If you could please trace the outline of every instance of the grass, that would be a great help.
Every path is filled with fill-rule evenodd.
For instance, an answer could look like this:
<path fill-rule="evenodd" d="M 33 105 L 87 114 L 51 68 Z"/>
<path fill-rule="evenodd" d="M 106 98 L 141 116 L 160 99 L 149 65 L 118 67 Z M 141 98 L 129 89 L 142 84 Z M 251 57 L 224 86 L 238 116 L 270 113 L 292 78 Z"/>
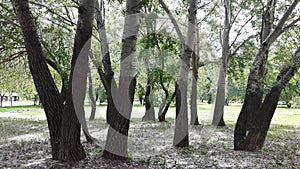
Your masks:
<path fill-rule="evenodd" d="M 28 134 L 40 132 L 45 131 L 47 131 L 47 125 L 45 120 L 25 119 L 5 118 L 0 118 L 0 136 L 1 134 L 0 142 L 4 141 L 9 138 L 15 137 Z"/>
<path fill-rule="evenodd" d="M 279 106 L 276 111 L 272 120 L 272 124 L 293 125 L 300 125 L 300 108 L 288 108 Z M 44 116 L 42 109 L 38 106 L 15 106 L 11 107 L 0 107 L 0 118 L 1 116 L 1 112 L 8 112 L 17 111 L 15 112 L 27 110 L 21 113 L 12 113 L 14 118 L 36 118 L 40 119 L 39 116 Z M 230 103 L 229 106 L 225 106 L 224 120 L 228 123 L 236 121 L 241 110 L 242 104 L 238 104 Z M 213 104 L 202 103 L 198 103 L 198 115 L 200 120 L 206 120 L 212 117 L 213 110 L 214 106 Z M 145 108 L 144 105 L 136 104 L 133 108 L 137 117 L 133 116 L 133 120 L 137 120 L 144 115 Z M 173 121 L 175 117 L 175 107 L 171 106 L 165 120 L 169 121 Z M 106 106 L 105 104 L 98 106 L 99 112 L 103 116 L 105 116 Z"/>
<path fill-rule="evenodd" d="M 224 163 L 223 159 L 229 159 L 229 164 L 234 163 L 239 168 L 240 161 L 246 160 L 249 164 L 248 168 L 254 168 L 264 160 L 264 164 L 262 168 L 282 168 L 299 166 L 299 157 L 294 155 L 299 152 L 298 135 L 300 120 L 300 109 L 292 108 L 293 109 L 281 108 L 277 109 L 271 125 L 263 151 L 251 153 L 238 152 L 232 150 L 234 125 L 241 108 L 242 104 L 233 104 L 225 107 L 225 120 L 227 125 L 224 127 L 217 127 L 216 132 L 212 132 L 207 135 L 201 132 L 203 125 L 193 127 L 191 130 L 191 144 L 188 148 L 178 149 L 165 147 L 159 154 L 139 159 L 140 163 L 145 163 L 153 168 L 175 168 L 177 167 L 184 168 L 188 166 L 184 162 L 200 167 L 210 163 L 210 167 L 217 166 Z M 5 112 L 20 110 L 29 110 L 21 113 L 0 113 L 10 115 L 5 118 L 0 116 L 0 160 L 7 163 L 1 167 L 14 168 L 22 168 L 23 165 L 30 165 L 29 159 L 34 162 L 48 157 L 51 149 L 47 139 L 49 138 L 46 120 L 37 120 L 36 117 L 44 116 L 43 110 L 38 107 L 30 106 L 21 106 L 17 107 L 8 107 Z M 131 120 L 130 138 L 134 140 L 129 147 L 129 153 L 137 156 L 137 153 L 145 149 L 151 153 L 151 146 L 160 145 L 171 145 L 172 143 L 161 137 L 160 133 L 169 132 L 170 123 L 148 122 L 142 122 L 140 118 L 133 117 Z M 91 134 L 97 138 L 101 138 L 100 145 L 104 145 L 106 136 L 101 133 L 106 133 L 107 124 L 104 119 L 99 118 L 88 123 Z M 87 163 L 97 163 L 100 161 L 94 160 L 102 151 L 101 147 L 96 148 L 90 145 L 85 148 L 90 160 Z M 209 105 L 201 102 L 198 106 L 198 113 L 201 118 L 205 118 L 212 110 L 213 105 Z M 134 107 L 142 113 L 144 113 L 144 107 L 139 105 Z M 99 106 L 100 113 L 105 113 L 105 106 Z M 174 117 L 167 117 L 166 121 L 173 121 Z M 169 114 L 175 111 L 175 107 L 171 107 Z M 173 135 L 173 129 L 170 136 L 166 135 L 171 138 Z M 52 161 L 49 161 L 46 166 L 50 165 Z M 136 160 L 132 155 L 132 161 Z M 216 138 L 209 141 L 212 137 Z M 19 138 L 23 139 L 19 142 Z"/>
<path fill-rule="evenodd" d="M 27 110 L 31 110 L 39 108 L 42 108 L 39 106 L 27 105 L 25 106 L 10 106 L 0 107 L 0 112 L 8 112 L 12 111 Z"/>

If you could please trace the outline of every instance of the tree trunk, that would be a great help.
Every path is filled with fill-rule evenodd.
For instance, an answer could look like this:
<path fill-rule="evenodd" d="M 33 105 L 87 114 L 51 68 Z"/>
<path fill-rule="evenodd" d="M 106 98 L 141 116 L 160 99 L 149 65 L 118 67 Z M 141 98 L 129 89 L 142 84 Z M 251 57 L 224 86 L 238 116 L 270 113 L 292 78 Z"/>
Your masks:
<path fill-rule="evenodd" d="M 89 86 L 88 90 L 89 96 L 91 103 L 91 112 L 89 120 L 91 120 L 89 121 L 95 120 L 96 106 L 96 100 L 94 96 L 94 91 L 92 78 L 91 73 L 91 72 L 89 69 L 88 80 Z"/>
<path fill-rule="evenodd" d="M 214 109 L 214 113 L 213 118 L 212 125 L 219 126 L 225 126 L 225 123 L 223 118 L 225 102 L 225 96 L 226 78 L 226 71 L 223 65 L 225 64 L 222 64 L 220 68 L 218 83 L 217 90 L 216 100 Z"/>
<path fill-rule="evenodd" d="M 235 127 L 234 140 L 235 147 L 242 143 L 247 134 L 247 130 L 253 126 L 255 114 L 258 110 L 262 102 L 263 96 L 263 86 L 265 77 L 267 70 L 267 61 L 268 55 L 269 45 L 263 42 L 266 40 L 267 36 L 271 34 L 273 21 L 274 21 L 275 1 L 269 0 L 267 7 L 263 12 L 262 17 L 262 25 L 260 37 L 261 41 L 261 46 L 257 55 L 256 56 L 254 61 L 251 67 L 247 85 L 245 99 Z"/>
<path fill-rule="evenodd" d="M 277 103 L 279 99 L 281 92 L 298 70 L 300 66 L 300 48 L 299 46 L 297 50 L 294 54 L 292 59 L 294 63 L 292 63 L 281 70 L 279 75 L 277 76 L 277 80 L 276 82 L 266 96 L 255 118 L 256 123 L 254 123 L 253 127 L 249 130 L 249 134 L 246 137 L 244 141 L 240 144 L 235 145 L 235 150 L 243 150 L 252 151 L 263 147 L 263 146 L 272 118 L 277 107 Z"/>
<path fill-rule="evenodd" d="M 222 59 L 220 69 L 218 82 L 217 89 L 216 101 L 215 103 L 213 119 L 212 124 L 218 126 L 225 126 L 224 118 L 223 117 L 224 113 L 225 99 L 226 77 L 228 64 L 230 55 L 230 51 L 229 38 L 231 26 L 231 13 L 232 15 L 231 8 L 231 2 L 228 0 L 224 0 L 225 17 L 224 24 L 224 28 L 222 40 Z"/>
<path fill-rule="evenodd" d="M 148 76 L 147 85 L 145 97 L 145 114 L 142 119 L 144 121 L 155 121 L 155 112 L 154 108 L 151 103 L 150 100 L 150 95 L 152 88 L 152 87 L 149 77 L 150 79 L 149 74 L 149 69 L 148 72 Z"/>
<path fill-rule="evenodd" d="M 61 137 L 59 156 L 60 161 L 76 161 L 84 159 L 86 156 L 83 148 L 80 142 L 80 134 L 81 128 L 80 123 L 83 124 L 84 131 L 87 131 L 84 109 L 84 104 L 86 89 L 87 82 L 88 64 L 89 52 L 91 44 L 91 39 L 93 25 L 94 11 L 95 6 L 94 0 L 81 0 L 79 6 L 79 16 L 78 20 L 72 59 L 71 65 L 70 82 L 68 88 L 65 106 L 64 105 L 64 110 L 62 122 Z"/>
<path fill-rule="evenodd" d="M 11 0 L 13 6 L 18 20 L 20 23 L 24 39 L 26 49 L 28 56 L 29 65 L 36 89 L 40 97 L 47 118 L 48 126 L 50 134 L 50 139 L 52 151 L 52 157 L 54 160 L 58 160 L 59 148 L 61 123 L 62 117 L 63 103 L 60 98 L 59 92 L 52 77 L 47 65 L 39 38 L 37 32 L 33 17 L 28 4 L 28 0 L 20 1 L 15 0 Z"/>
<path fill-rule="evenodd" d="M 4 107 L 2 106 L 3 104 L 3 97 L 5 97 L 0 94 L 0 107 Z"/>
<path fill-rule="evenodd" d="M 102 62 L 104 67 L 104 71 L 103 72 L 100 65 L 101 64 L 97 62 L 96 58 L 92 59 L 94 64 L 97 68 L 98 73 L 105 89 L 106 90 L 107 98 L 107 102 L 106 121 L 109 125 L 111 120 L 113 120 L 111 114 L 113 114 L 117 112 L 117 108 L 116 107 L 113 99 L 112 92 L 117 90 L 117 87 L 116 82 L 114 78 L 114 73 L 112 69 L 110 55 L 108 41 L 106 31 L 105 23 L 105 19 L 102 14 L 105 9 L 104 6 L 104 1 L 102 0 L 100 5 L 98 1 L 96 1 L 96 5 L 95 16 L 97 23 L 97 27 L 100 40 L 102 57 L 103 55 Z"/>
<path fill-rule="evenodd" d="M 190 68 L 190 61 L 191 55 L 193 51 L 194 43 L 196 22 L 197 4 L 197 0 L 191 0 L 189 10 L 189 17 L 188 30 L 186 42 L 184 45 L 184 49 L 182 57 L 182 59 L 179 76 L 177 80 L 177 89 L 178 89 L 176 93 L 176 117 L 175 132 L 173 141 L 173 145 L 177 147 L 185 147 L 189 145 L 188 132 L 188 117 L 187 96 L 187 92 L 188 76 Z"/>
<path fill-rule="evenodd" d="M 254 133 L 249 130 L 255 129 L 256 117 L 259 116 L 260 111 L 259 110 L 262 106 L 264 82 L 266 77 L 267 70 L 267 66 L 268 52 L 270 47 L 279 36 L 291 26 L 291 25 L 284 27 L 283 26 L 290 16 L 299 2 L 299 0 L 295 0 L 284 13 L 278 23 L 275 27 L 273 31 L 271 31 L 274 22 L 275 2 L 277 1 L 269 0 L 267 7 L 263 14 L 263 21 L 261 35 L 261 45 L 259 50 L 251 67 L 249 76 L 248 81 L 244 103 L 236 124 L 235 128 L 234 139 L 234 143 L 235 149 L 242 149 L 246 146 L 243 146 L 245 141 L 247 142 L 249 141 L 245 139 L 248 135 Z"/>
<path fill-rule="evenodd" d="M 111 112 L 110 115 L 112 119 L 109 123 L 109 128 L 104 152 L 103 153 L 103 157 L 114 160 L 122 160 L 127 159 L 128 155 L 127 147 L 128 139 L 128 133 L 133 102 L 134 98 L 136 82 L 135 64 L 136 56 L 136 49 L 137 37 L 140 24 L 139 21 L 141 5 L 141 0 L 126 0 L 126 9 L 124 29 L 123 35 L 121 56 L 119 84 L 119 90 L 114 90 L 112 95 L 117 108 L 117 112 Z"/>
<path fill-rule="evenodd" d="M 163 111 L 166 105 L 166 99 L 167 101 L 166 96 L 166 94 L 164 99 L 163 97 L 163 100 L 159 108 L 158 114 L 158 118 L 159 122 L 161 122 L 165 121 L 165 114 L 163 114 Z"/>
<path fill-rule="evenodd" d="M 162 121 L 166 121 L 165 118 L 167 112 L 171 104 L 174 100 L 176 96 L 177 89 L 177 85 L 175 83 L 175 90 L 170 99 L 165 100 L 165 102 L 166 102 L 161 114 L 159 117 L 159 121 L 162 122 Z"/>
<path fill-rule="evenodd" d="M 197 95 L 198 97 L 197 91 L 198 93 L 197 87 L 198 77 L 198 73 L 199 63 L 198 65 L 199 59 L 199 34 L 198 27 L 196 27 L 196 42 L 195 44 L 194 51 L 192 54 L 193 73 L 192 80 L 191 100 L 191 119 L 190 124 L 193 125 L 199 125 L 199 123 L 197 111 Z"/>

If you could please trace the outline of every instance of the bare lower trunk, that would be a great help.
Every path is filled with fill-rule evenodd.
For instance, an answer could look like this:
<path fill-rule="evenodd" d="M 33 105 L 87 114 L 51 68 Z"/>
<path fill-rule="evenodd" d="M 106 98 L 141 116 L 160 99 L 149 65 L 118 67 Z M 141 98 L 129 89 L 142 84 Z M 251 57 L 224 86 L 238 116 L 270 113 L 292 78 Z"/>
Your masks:
<path fill-rule="evenodd" d="M 226 78 L 226 74 L 223 66 L 220 67 L 220 68 L 218 84 L 217 91 L 216 100 L 214 110 L 214 112 L 212 124 L 218 126 L 225 126 L 225 123 L 223 118 L 225 102 L 225 94 Z"/>
<path fill-rule="evenodd" d="M 103 157 L 114 160 L 122 160 L 127 159 L 128 155 L 127 145 L 128 141 L 128 134 L 130 122 L 130 119 L 135 92 L 136 82 L 135 62 L 136 58 L 136 49 L 137 37 L 140 24 L 139 21 L 139 15 L 141 7 L 141 0 L 126 0 L 126 9 L 124 29 L 122 43 L 121 60 L 120 67 L 119 86 L 118 90 L 112 90 L 113 101 L 116 103 L 117 112 L 111 112 L 110 115 L 113 120 L 109 121 L 109 128 L 104 152 L 103 153 Z"/>
<path fill-rule="evenodd" d="M 166 93 L 165 97 L 164 97 L 162 102 L 159 108 L 158 114 L 158 118 L 160 122 L 163 121 L 165 121 L 165 115 L 163 115 L 163 111 L 166 105 L 167 97 L 168 96 Z"/>
<path fill-rule="evenodd" d="M 191 99 L 191 119 L 190 124 L 193 125 L 199 125 L 199 123 L 197 111 L 197 80 L 193 78 L 192 80 L 192 84 Z"/>
<path fill-rule="evenodd" d="M 235 137 L 234 141 L 235 147 L 239 147 L 240 146 L 238 145 L 243 143 L 245 138 L 246 138 L 247 131 L 253 127 L 255 123 L 255 117 L 258 112 L 263 100 L 263 86 L 265 77 L 267 57 L 267 51 L 260 50 L 259 57 L 257 58 L 262 58 L 262 61 L 256 62 L 260 64 L 251 67 L 251 70 L 248 78 L 248 82 L 246 92 L 244 103 L 243 105 L 236 124 L 235 129 L 234 135 Z"/>
<path fill-rule="evenodd" d="M 28 60 L 30 69 L 34 82 L 37 91 L 40 97 L 47 118 L 48 126 L 50 134 L 50 139 L 52 151 L 52 157 L 54 160 L 58 160 L 59 149 L 60 135 L 61 121 L 62 117 L 63 103 L 60 97 L 59 92 L 52 77 L 47 65 L 46 62 L 40 41 L 38 36 L 36 27 L 34 21 L 33 16 L 29 8 L 28 1 L 26 0 L 23 1 L 11 0 L 13 6 L 23 34 L 26 49 L 28 56 Z"/>
<path fill-rule="evenodd" d="M 187 81 L 178 81 L 178 85 L 176 95 L 176 115 L 175 132 L 173 141 L 173 145 L 177 147 L 187 147 L 189 144 L 189 139 L 188 134 L 189 136 L 188 129 L 188 117 L 187 110 L 188 112 L 187 103 Z"/>
<path fill-rule="evenodd" d="M 190 124 L 193 125 L 199 125 L 197 106 L 197 99 L 198 93 L 197 87 L 198 77 L 199 59 L 199 36 L 198 27 L 196 27 L 196 41 L 194 49 L 192 56 L 193 71 L 192 82 L 191 100 L 191 119 Z"/>
<path fill-rule="evenodd" d="M 235 150 L 246 150 L 251 151 L 262 148 L 271 122 L 272 118 L 277 107 L 277 105 L 281 92 L 291 79 L 298 70 L 300 65 L 299 66 L 300 60 L 300 47 L 298 47 L 298 48 L 294 55 L 292 60 L 294 61 L 291 65 L 286 67 L 282 69 L 280 73 L 277 77 L 277 81 L 268 93 L 265 98 L 255 117 L 255 122 L 251 127 L 248 134 L 247 134 L 242 142 L 235 142 Z"/>
<path fill-rule="evenodd" d="M 152 88 L 151 83 L 149 78 L 148 76 L 147 85 L 145 97 L 145 114 L 142 119 L 144 121 L 155 121 L 155 113 L 154 108 L 151 103 L 150 100 L 150 95 Z"/>
<path fill-rule="evenodd" d="M 159 121 L 161 121 L 159 122 L 166 121 L 165 119 L 166 113 L 167 113 L 169 108 L 171 104 L 174 100 L 176 96 L 177 84 L 175 87 L 175 90 L 171 97 L 171 99 L 167 100 L 165 105 L 163 109 L 162 107 L 162 111 L 160 115 L 159 116 Z"/>
<path fill-rule="evenodd" d="M 110 112 L 110 117 L 115 120 L 110 121 L 105 148 L 103 153 L 103 157 L 113 160 L 126 160 L 128 157 L 128 152 L 127 148 L 128 140 L 128 134 L 133 101 L 136 82 L 136 77 L 132 78 L 128 77 L 126 78 L 121 78 L 120 85 L 121 89 L 117 92 L 119 95 L 114 97 L 116 98 L 113 100 L 117 102 L 116 108 L 117 108 L 115 112 Z"/>
<path fill-rule="evenodd" d="M 177 84 L 176 101 L 176 117 L 175 132 L 173 141 L 173 145 L 177 147 L 185 147 L 189 145 L 188 130 L 188 117 L 187 96 L 187 92 L 188 76 L 190 68 L 190 61 L 191 55 L 193 51 L 194 46 L 196 22 L 197 4 L 197 0 L 191 0 L 189 10 L 188 9 L 189 13 L 188 19 L 189 17 L 187 37 L 184 46 L 184 51 L 183 51 L 181 64 L 179 76 L 177 80 Z"/>
<path fill-rule="evenodd" d="M 88 69 L 88 60 L 90 52 L 91 43 L 91 39 L 93 24 L 94 12 L 95 4 L 93 0 L 81 0 L 79 6 L 79 16 L 75 38 L 72 60 L 71 65 L 70 82 L 68 88 L 65 106 L 63 115 L 61 133 L 61 138 L 59 154 L 59 161 L 76 161 L 84 159 L 86 156 L 85 152 L 80 142 L 81 124 L 83 124 L 84 130 L 87 131 L 87 128 L 85 120 L 84 103 L 86 90 Z"/>
<path fill-rule="evenodd" d="M 88 80 L 89 86 L 88 90 L 89 96 L 91 103 L 91 112 L 89 120 L 92 121 L 90 120 L 95 120 L 96 106 L 96 100 L 94 96 L 93 82 L 92 79 L 91 72 L 89 69 Z"/>

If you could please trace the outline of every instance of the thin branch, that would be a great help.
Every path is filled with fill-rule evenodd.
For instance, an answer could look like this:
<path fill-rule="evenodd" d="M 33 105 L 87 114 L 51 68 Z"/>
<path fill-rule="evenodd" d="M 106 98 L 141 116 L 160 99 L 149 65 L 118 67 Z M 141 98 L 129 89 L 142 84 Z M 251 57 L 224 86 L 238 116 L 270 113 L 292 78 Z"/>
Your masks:
<path fill-rule="evenodd" d="M 6 17 L 0 13 L 0 16 L 4 19 L 5 19 L 6 22 L 15 26 L 20 27 L 19 25 L 12 20 Z M 5 21 L 0 21 L 3 22 Z"/>
<path fill-rule="evenodd" d="M 242 8 L 240 8 L 236 14 L 234 16 L 230 25 L 231 28 L 233 24 L 233 22 L 234 24 L 238 16 L 242 10 Z"/>
<path fill-rule="evenodd" d="M 41 7 L 46 8 L 48 12 L 49 12 L 57 16 L 61 19 L 69 23 L 69 26 L 73 26 L 77 24 L 75 23 L 71 20 L 70 20 L 58 13 L 53 10 L 53 9 L 46 5 L 38 3 L 31 1 L 30 2 L 31 4 Z"/>
<path fill-rule="evenodd" d="M 27 52 L 25 51 L 21 51 L 16 53 L 15 53 L 9 56 L 1 61 L 0 60 L 0 65 L 3 64 L 10 62 L 18 58 L 24 54 L 25 53 Z"/>
<path fill-rule="evenodd" d="M 218 3 L 216 2 L 213 7 L 209 12 L 209 13 L 206 14 L 206 15 L 202 20 L 197 23 L 198 25 L 207 20 L 207 19 L 215 10 Z"/>
<path fill-rule="evenodd" d="M 204 8 L 204 7 L 209 5 L 211 2 L 207 2 L 209 3 L 206 3 L 198 7 L 198 9 L 200 9 Z"/>
<path fill-rule="evenodd" d="M 268 43 L 269 45 L 275 41 L 284 31 L 283 32 L 283 27 L 285 23 L 294 10 L 297 5 L 298 5 L 299 1 L 300 0 L 294 0 L 294 1 L 285 12 L 282 17 L 279 21 L 277 25 L 271 34 L 265 39 L 263 43 Z"/>
<path fill-rule="evenodd" d="M 283 32 L 286 31 L 286 30 L 296 26 L 300 26 L 296 24 L 296 23 L 300 21 L 300 17 L 296 19 L 290 23 L 282 29 Z"/>
<path fill-rule="evenodd" d="M 236 42 L 238 38 L 241 34 L 242 31 L 247 24 L 251 21 L 254 16 L 253 14 L 240 28 L 238 31 L 236 36 L 234 40 L 231 44 L 229 48 L 233 48 L 232 47 Z"/>
<path fill-rule="evenodd" d="M 240 48 L 241 48 L 253 38 L 255 38 L 258 34 L 254 35 L 249 36 L 247 39 L 246 39 L 238 46 L 237 46 L 233 52 L 229 55 L 229 58 L 231 58 L 235 56 Z"/>
<path fill-rule="evenodd" d="M 163 0 L 159 0 L 159 4 L 160 3 L 162 7 L 165 11 L 171 20 L 171 22 L 172 22 L 174 26 L 178 36 L 181 41 L 182 42 L 184 43 L 185 42 L 184 37 L 180 29 L 179 28 L 178 24 L 171 12 L 168 7 Z"/>

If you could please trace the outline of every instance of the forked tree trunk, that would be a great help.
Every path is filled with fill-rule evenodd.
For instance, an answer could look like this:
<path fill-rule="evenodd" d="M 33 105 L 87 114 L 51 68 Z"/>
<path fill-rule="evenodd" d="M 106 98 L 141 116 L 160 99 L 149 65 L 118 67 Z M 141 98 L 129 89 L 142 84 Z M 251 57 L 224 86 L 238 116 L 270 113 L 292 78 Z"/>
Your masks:
<path fill-rule="evenodd" d="M 162 122 L 167 120 L 165 120 L 166 114 L 167 113 L 169 108 L 171 104 L 174 100 L 176 96 L 177 85 L 175 85 L 175 90 L 172 95 L 171 98 L 166 100 L 165 98 L 165 102 L 166 102 L 163 108 L 162 107 L 162 111 L 159 115 L 159 121 Z"/>
<path fill-rule="evenodd" d="M 257 122 L 256 118 L 258 117 L 260 112 L 259 109 L 261 108 L 263 99 L 263 89 L 267 71 L 267 67 L 268 53 L 270 47 L 274 42 L 281 34 L 288 29 L 282 27 L 288 19 L 299 2 L 299 0 L 295 0 L 289 7 L 285 12 L 281 18 L 273 31 L 271 31 L 274 19 L 275 5 L 275 1 L 269 0 L 267 7 L 263 14 L 263 25 L 261 33 L 261 42 L 260 48 L 251 67 L 247 85 L 246 93 L 244 102 L 235 127 L 234 138 L 234 143 L 235 149 L 243 149 L 247 150 L 244 144 L 248 144 L 249 139 L 245 139 L 253 132 L 250 132 L 255 126 Z"/>
<path fill-rule="evenodd" d="M 246 150 L 251 151 L 262 148 L 271 122 L 272 118 L 277 107 L 277 105 L 281 92 L 291 79 L 298 70 L 300 66 L 300 45 L 297 50 L 292 57 L 293 63 L 290 64 L 284 67 L 280 72 L 275 83 L 271 89 L 266 96 L 263 103 L 259 110 L 255 119 L 256 122 L 250 130 L 244 141 L 240 144 L 235 145 L 235 150 Z"/>
<path fill-rule="evenodd" d="M 127 145 L 128 143 L 128 134 L 133 101 L 135 92 L 136 80 L 135 66 L 134 66 L 136 58 L 136 49 L 137 37 L 140 24 L 139 21 L 141 5 L 141 0 L 126 0 L 126 9 L 124 29 L 122 43 L 121 60 L 120 67 L 119 88 L 118 90 L 114 90 L 112 95 L 116 104 L 117 112 L 111 112 L 110 115 L 113 120 L 109 121 L 109 126 L 105 148 L 103 153 L 103 157 L 114 160 L 122 160 L 127 159 L 128 155 Z"/>
<path fill-rule="evenodd" d="M 98 34 L 100 39 L 102 58 L 103 56 L 102 61 L 104 67 L 104 71 L 102 71 L 100 64 L 97 60 L 97 58 L 92 58 L 92 60 L 97 69 L 97 71 L 99 75 L 107 94 L 107 106 L 106 117 L 106 121 L 109 125 L 111 120 L 113 120 L 111 114 L 113 114 L 117 113 L 117 109 L 114 102 L 112 92 L 118 89 L 117 88 L 116 82 L 114 78 L 114 71 L 112 70 L 110 54 L 105 24 L 105 19 L 103 15 L 102 14 L 105 9 L 103 0 L 101 0 L 99 5 L 98 0 L 96 0 L 96 4 L 95 17 L 97 24 Z"/>
<path fill-rule="evenodd" d="M 61 100 L 59 92 L 48 68 L 44 55 L 37 31 L 34 21 L 33 16 L 29 8 L 28 0 L 19 1 L 17 0 L 11 0 L 13 6 L 23 34 L 26 49 L 28 56 L 29 65 L 36 89 L 40 97 L 47 118 L 48 126 L 50 134 L 50 139 L 52 151 L 52 159 L 58 160 L 60 137 L 61 122 L 62 118 L 63 103 Z"/>
<path fill-rule="evenodd" d="M 193 51 L 195 36 L 197 5 L 197 0 L 191 0 L 189 10 L 188 23 L 188 27 L 187 38 L 184 45 L 184 51 L 183 51 L 181 64 L 179 77 L 178 77 L 177 81 L 176 104 L 176 117 L 175 132 L 173 141 L 173 145 L 177 147 L 185 147 L 189 145 L 188 130 L 188 113 L 187 98 L 187 94 L 188 76 L 190 68 L 190 61 L 191 55 Z"/>
<path fill-rule="evenodd" d="M 76 161 L 84 159 L 86 156 L 83 148 L 80 141 L 81 126 L 80 123 L 83 124 L 83 129 L 87 132 L 84 109 L 84 104 L 86 89 L 87 82 L 88 64 L 89 53 L 91 45 L 91 39 L 93 25 L 95 2 L 94 0 L 81 0 L 79 6 L 79 16 L 78 20 L 72 59 L 71 65 L 70 82 L 68 88 L 65 106 L 64 107 L 62 123 L 61 134 L 61 138 L 59 156 L 59 160 L 64 161 Z"/>

